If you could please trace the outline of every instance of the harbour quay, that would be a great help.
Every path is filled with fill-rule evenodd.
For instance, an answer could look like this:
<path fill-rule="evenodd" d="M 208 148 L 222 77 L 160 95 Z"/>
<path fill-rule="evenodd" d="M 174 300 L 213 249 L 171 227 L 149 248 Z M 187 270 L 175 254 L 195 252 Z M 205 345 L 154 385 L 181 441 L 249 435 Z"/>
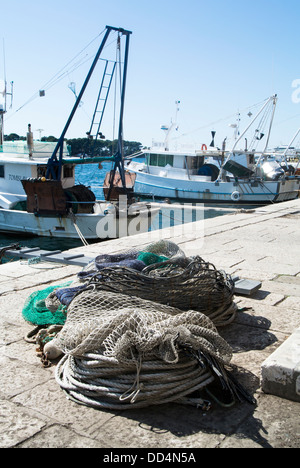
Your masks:
<path fill-rule="evenodd" d="M 246 280 L 246 284 L 260 284 L 253 289 L 238 289 L 234 298 L 238 311 L 234 321 L 218 330 L 233 350 L 232 364 L 236 370 L 240 383 L 255 399 L 255 405 L 243 400 L 229 407 L 214 400 L 209 411 L 192 406 L 170 403 L 138 409 L 114 410 L 101 410 L 78 404 L 67 397 L 55 380 L 56 361 L 49 367 L 42 366 L 34 344 L 24 340 L 33 327 L 22 318 L 22 311 L 26 300 L 35 291 L 62 284 L 74 279 L 83 267 L 75 262 L 67 264 L 52 261 L 30 262 L 25 258 L 0 265 L 0 349 L 1 375 L 0 448 L 99 448 L 106 451 L 143 449 L 150 452 L 160 450 L 197 452 L 199 448 L 299 448 L 300 410 L 300 318 L 299 309 L 300 287 L 300 198 L 251 210 L 237 210 L 233 213 L 184 225 L 166 228 L 155 233 L 143 233 L 119 239 L 112 239 L 68 251 L 74 259 L 80 255 L 92 258 L 102 253 L 116 253 L 134 248 L 141 249 L 156 238 L 172 241 L 189 256 L 197 255 L 229 274 L 237 281 Z"/>

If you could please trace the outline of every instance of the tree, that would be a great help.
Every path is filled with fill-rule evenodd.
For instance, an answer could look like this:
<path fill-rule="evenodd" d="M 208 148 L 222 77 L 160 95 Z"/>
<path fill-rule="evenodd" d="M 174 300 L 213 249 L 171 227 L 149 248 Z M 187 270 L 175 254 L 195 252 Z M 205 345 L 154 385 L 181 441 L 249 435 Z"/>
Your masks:
<path fill-rule="evenodd" d="M 49 136 L 47 137 L 43 137 L 42 136 L 41 141 L 50 142 L 56 142 L 59 140 L 55 137 L 53 136 Z"/>
<path fill-rule="evenodd" d="M 116 153 L 118 145 L 118 140 L 101 140 L 103 139 L 94 140 L 87 138 L 75 138 L 73 139 L 67 139 L 66 142 L 71 148 L 71 155 L 74 156 L 101 157 L 111 157 Z M 128 141 L 124 140 L 124 156 L 129 156 L 140 151 L 142 147 L 142 143 L 135 141 Z M 5 135 L 4 138 L 5 141 L 11 141 L 26 140 L 26 137 L 20 136 L 14 132 L 9 135 Z M 49 135 L 51 136 L 45 136 L 41 138 L 41 141 L 46 142 L 56 142 L 59 140 L 55 136 Z"/>
<path fill-rule="evenodd" d="M 4 137 L 4 141 L 13 141 L 26 140 L 26 137 L 19 136 L 19 135 L 15 133 L 10 133 L 12 134 L 6 135 Z"/>
<path fill-rule="evenodd" d="M 138 152 L 141 151 L 143 145 L 139 142 L 133 141 L 124 141 L 124 152 L 125 156 L 128 156 Z"/>
<path fill-rule="evenodd" d="M 79 138 L 75 139 L 71 139 L 67 140 L 67 144 L 71 146 L 71 155 L 74 156 L 83 155 L 81 156 L 96 157 L 109 157 L 114 155 L 117 150 L 117 140 L 112 141 L 110 140 L 93 140 L 86 138 Z M 128 156 L 141 150 L 142 144 L 138 142 L 132 141 L 124 141 L 124 156 Z"/>

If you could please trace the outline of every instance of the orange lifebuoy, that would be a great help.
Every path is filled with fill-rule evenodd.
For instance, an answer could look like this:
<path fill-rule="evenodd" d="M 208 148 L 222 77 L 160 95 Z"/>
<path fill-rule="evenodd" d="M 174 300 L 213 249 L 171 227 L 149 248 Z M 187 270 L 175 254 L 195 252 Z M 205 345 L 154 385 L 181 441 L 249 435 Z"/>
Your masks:
<path fill-rule="evenodd" d="M 203 144 L 201 148 L 202 151 L 206 151 L 207 149 L 207 148 L 206 144 Z"/>

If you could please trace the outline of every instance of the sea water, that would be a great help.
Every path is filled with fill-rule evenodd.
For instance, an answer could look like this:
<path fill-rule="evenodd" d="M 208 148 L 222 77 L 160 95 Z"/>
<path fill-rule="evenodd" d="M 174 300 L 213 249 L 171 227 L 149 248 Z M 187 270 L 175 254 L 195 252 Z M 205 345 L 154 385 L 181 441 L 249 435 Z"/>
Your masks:
<path fill-rule="evenodd" d="M 153 219 L 151 230 L 155 230 L 164 227 L 172 226 L 184 223 L 188 218 L 188 221 L 195 221 L 203 218 L 210 218 L 234 212 L 237 208 L 235 205 L 227 206 L 225 210 L 223 205 L 218 209 L 206 206 L 204 211 L 194 212 L 191 219 L 189 212 L 186 218 L 183 214 L 183 210 L 177 207 L 172 203 L 170 207 L 162 208 L 159 215 Z M 46 237 L 22 237 L 15 235 L 0 234 L 0 249 L 18 242 L 21 247 L 38 247 L 42 249 L 51 251 L 56 250 L 66 250 L 83 245 L 81 239 L 61 239 Z M 94 193 L 97 200 L 104 200 L 103 185 L 106 173 L 110 171 L 112 162 L 104 162 L 101 169 L 98 164 L 89 164 L 76 166 L 75 177 L 75 181 L 76 185 L 82 184 L 89 187 Z"/>

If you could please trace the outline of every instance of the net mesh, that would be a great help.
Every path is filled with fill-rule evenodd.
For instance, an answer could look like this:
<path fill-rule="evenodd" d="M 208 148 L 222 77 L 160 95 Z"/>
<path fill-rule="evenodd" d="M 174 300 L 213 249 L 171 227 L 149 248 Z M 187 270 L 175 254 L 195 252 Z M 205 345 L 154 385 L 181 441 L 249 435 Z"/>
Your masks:
<path fill-rule="evenodd" d="M 82 272 L 78 276 L 79 280 L 89 282 L 86 284 L 94 284 L 97 289 L 134 296 L 175 307 L 184 310 L 192 309 L 201 312 L 209 317 L 218 326 L 227 325 L 233 321 L 236 315 L 237 307 L 233 300 L 234 292 L 234 283 L 231 277 L 223 271 L 217 270 L 215 266 L 198 256 L 192 257 L 186 257 L 183 251 L 174 243 L 167 241 L 160 241 L 149 245 L 141 252 L 130 250 L 120 254 L 99 256 Z M 133 267 L 132 262 L 139 262 L 137 266 Z M 139 264 L 143 262 L 143 269 Z"/>
<path fill-rule="evenodd" d="M 199 366 L 199 355 L 208 356 L 222 366 L 230 362 L 232 353 L 230 346 L 220 336 L 211 320 L 205 315 L 195 311 L 182 311 L 172 307 L 135 297 L 91 289 L 80 293 L 72 302 L 68 309 L 67 320 L 63 328 L 54 339 L 54 343 L 65 355 L 56 370 L 56 378 L 61 387 L 77 402 L 99 408 L 120 409 L 137 408 L 174 401 L 184 403 L 188 395 L 207 386 L 215 379 L 213 372 L 204 361 Z"/>
<path fill-rule="evenodd" d="M 57 300 L 56 307 L 52 311 L 47 307 L 45 302 L 48 297 L 52 293 L 57 289 L 68 287 L 72 282 L 67 282 L 60 285 L 49 287 L 39 291 L 36 291 L 27 298 L 23 307 L 22 314 L 23 318 L 28 322 L 37 326 L 42 325 L 60 324 L 63 325 L 66 320 L 66 307 Z"/>
<path fill-rule="evenodd" d="M 113 357 L 123 363 L 136 361 L 136 355 L 153 353 L 158 357 L 166 362 L 178 362 L 178 354 L 175 343 L 185 343 L 195 349 L 203 349 L 224 362 L 228 362 L 231 357 L 231 349 L 220 336 L 211 320 L 205 315 L 196 311 L 188 311 L 184 312 L 176 308 L 135 297 L 92 289 L 87 289 L 74 298 L 68 309 L 66 324 L 57 336 L 55 344 L 66 354 L 78 356 L 97 350 L 101 352 L 106 356 Z"/>
<path fill-rule="evenodd" d="M 53 291 L 46 300 L 47 307 L 54 312 L 66 299 L 68 304 L 67 319 L 62 329 L 53 340 L 53 345 L 65 355 L 56 368 L 56 379 L 61 386 L 75 401 L 95 407 L 119 409 L 140 407 L 172 401 L 180 402 L 192 393 L 204 388 L 218 376 L 227 381 L 225 366 L 231 362 L 232 349 L 217 331 L 217 326 L 229 323 L 235 318 L 236 307 L 233 301 L 233 283 L 230 277 L 199 257 L 187 258 L 175 243 L 161 241 L 146 247 L 143 251 L 131 250 L 119 254 L 99 256 L 78 275 L 78 283 L 71 287 Z"/>

